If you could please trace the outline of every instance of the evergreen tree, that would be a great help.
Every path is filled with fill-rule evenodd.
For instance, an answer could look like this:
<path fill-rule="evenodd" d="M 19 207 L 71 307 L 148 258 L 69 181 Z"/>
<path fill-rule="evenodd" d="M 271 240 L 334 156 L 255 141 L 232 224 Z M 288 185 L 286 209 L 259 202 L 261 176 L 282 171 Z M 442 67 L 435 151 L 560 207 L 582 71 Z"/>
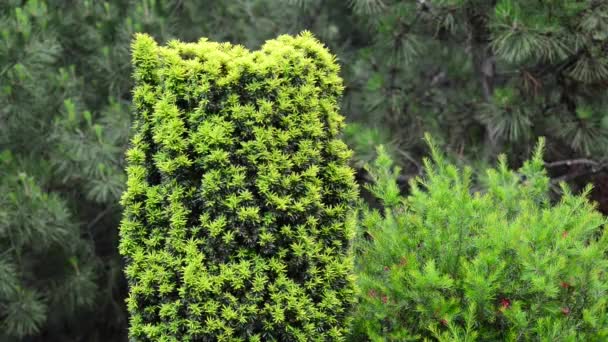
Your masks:
<path fill-rule="evenodd" d="M 95 185 L 114 186 L 114 196 L 120 192 L 121 172 L 108 172 L 118 179 L 113 183 L 105 184 L 97 166 L 105 164 L 104 156 L 96 153 L 102 147 L 96 141 L 105 137 L 89 116 L 86 125 L 81 112 L 75 110 L 75 103 L 81 99 L 81 81 L 75 74 L 75 69 L 61 63 L 65 47 L 61 41 L 60 29 L 52 30 L 60 23 L 47 3 L 42 1 L 29 1 L 21 7 L 14 1 L 0 5 L 1 34 L 0 57 L 2 90 L 0 94 L 0 149 L 3 156 L 0 183 L 0 245 L 3 270 L 0 274 L 0 283 L 3 290 L 0 299 L 0 339 L 12 341 L 45 331 L 51 341 L 54 336 L 69 336 L 74 330 L 86 335 L 87 328 L 97 323 L 94 319 L 77 323 L 80 314 L 109 311 L 120 320 L 119 304 L 112 300 L 112 292 L 117 284 L 111 278 L 113 266 L 111 260 L 104 265 L 94 249 L 97 242 L 90 231 L 86 234 L 81 228 L 96 228 L 92 219 L 81 225 L 79 214 L 98 210 L 91 217 L 104 211 L 99 208 L 117 200 L 110 195 L 85 202 L 79 192 L 83 183 L 92 199 L 99 188 Z M 70 154 L 71 161 L 58 157 L 62 150 L 74 149 L 78 147 L 80 154 Z M 104 266 L 110 268 L 101 278 L 96 275 Z M 103 324 L 110 329 L 115 321 L 107 319 Z M 119 263 L 115 259 L 114 274 L 118 275 Z M 92 151 L 87 150 L 87 143 L 99 149 Z M 71 131 L 62 130 L 69 120 Z M 67 139 L 68 133 L 79 139 Z"/>
<path fill-rule="evenodd" d="M 399 170 L 394 169 L 390 158 L 381 148 L 374 166 L 369 168 L 375 182 L 368 187 L 381 203 L 381 210 L 363 208 L 361 216 L 361 238 L 358 244 L 357 272 L 360 288 L 360 297 L 353 340 L 390 341 L 430 340 L 440 341 L 602 341 L 608 338 L 608 303 L 605 295 L 608 288 L 608 232 L 604 229 L 607 221 L 585 197 L 590 189 L 580 196 L 572 194 L 566 185 L 562 183 L 563 197 L 553 205 L 548 195 L 550 182 L 543 168 L 542 140 L 532 158 L 517 171 L 510 170 L 502 156 L 497 168 L 489 169 L 481 181 L 484 185 L 483 191 L 471 191 L 471 169 L 460 170 L 450 163 L 431 145 L 433 159 L 425 161 L 424 176 L 411 182 L 411 194 L 405 198 L 401 195 L 396 180 Z"/>
<path fill-rule="evenodd" d="M 47 322 L 47 317 L 52 313 L 49 324 L 74 320 L 80 309 L 91 308 L 97 289 L 95 282 L 95 267 L 94 256 L 87 240 L 82 238 L 65 201 L 55 194 L 46 193 L 35 178 L 20 170 L 28 169 L 27 161 L 17 160 L 6 150 L 2 155 L 0 175 L 2 179 L 0 186 L 0 244 L 2 252 L 0 256 L 0 311 L 2 319 L 0 323 L 0 340 L 10 340 L 37 333 Z"/>
<path fill-rule="evenodd" d="M 375 0 L 352 0 L 352 9 L 361 24 L 370 29 L 365 46 L 357 49 L 357 56 L 347 62 L 346 83 L 354 90 L 346 96 L 347 111 L 353 119 L 374 123 L 383 117 L 383 128 L 391 131 L 388 142 L 398 151 L 420 152 L 421 132 L 429 131 L 446 143 L 452 152 L 463 153 L 475 159 L 479 156 L 494 157 L 499 152 L 505 152 L 518 163 L 524 161 L 515 156 L 528 153 L 537 136 L 547 136 L 549 160 L 590 157 L 596 164 L 586 163 L 582 170 L 556 170 L 561 172 L 574 171 L 572 176 L 603 170 L 607 147 L 608 117 L 605 113 L 608 60 L 605 53 L 608 40 L 608 4 L 604 1 L 595 1 L 439 0 L 417 1 Z M 399 158 L 409 165 L 408 156 L 400 153 Z"/>
<path fill-rule="evenodd" d="M 128 153 L 128 187 L 122 199 L 125 210 L 121 228 L 120 252 L 128 259 L 126 270 L 129 286 L 130 336 L 140 341 L 339 341 L 345 338 L 354 294 L 350 240 L 354 233 L 354 217 L 350 209 L 357 195 L 353 171 L 347 164 L 350 152 L 338 136 L 344 120 L 338 112 L 338 100 L 343 87 L 334 58 L 309 32 L 294 37 L 285 35 L 265 43 L 259 51 L 251 52 L 238 45 L 212 43 L 203 38 L 197 43 L 170 42 L 162 48 L 148 35 L 137 35 L 133 43 L 134 101 L 136 112 L 135 133 Z"/>

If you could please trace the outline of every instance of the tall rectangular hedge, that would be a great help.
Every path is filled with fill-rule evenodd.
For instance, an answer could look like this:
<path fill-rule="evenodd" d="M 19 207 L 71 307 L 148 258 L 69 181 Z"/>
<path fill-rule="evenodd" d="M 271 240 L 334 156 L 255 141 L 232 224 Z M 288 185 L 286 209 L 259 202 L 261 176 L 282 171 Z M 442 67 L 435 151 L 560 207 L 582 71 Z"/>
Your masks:
<path fill-rule="evenodd" d="M 348 328 L 348 314 L 354 300 L 354 287 L 350 241 L 354 234 L 354 218 L 351 207 L 358 194 L 353 171 L 347 164 L 351 152 L 339 138 L 344 119 L 338 112 L 338 102 L 343 88 L 335 58 L 310 34 L 306 32 L 296 37 L 284 36 L 267 42 L 259 51 L 251 52 L 240 46 L 210 42 L 202 38 L 198 43 L 170 42 L 162 48 L 149 36 L 138 33 L 132 46 L 135 85 L 134 94 L 135 120 L 133 141 L 127 154 L 128 187 L 123 196 L 124 216 L 120 229 L 120 252 L 126 259 L 126 274 L 129 285 L 130 336 L 137 341 L 275 341 L 343 340 Z"/>

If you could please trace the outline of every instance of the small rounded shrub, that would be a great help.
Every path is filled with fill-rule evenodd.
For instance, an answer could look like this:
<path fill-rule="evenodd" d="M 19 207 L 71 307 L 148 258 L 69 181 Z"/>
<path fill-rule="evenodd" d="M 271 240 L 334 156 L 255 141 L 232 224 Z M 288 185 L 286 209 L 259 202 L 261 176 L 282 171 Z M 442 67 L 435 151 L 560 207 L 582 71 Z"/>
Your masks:
<path fill-rule="evenodd" d="M 137 341 L 308 341 L 342 340 L 348 330 L 350 309 L 355 299 L 350 241 L 355 235 L 355 218 L 351 207 L 357 196 L 354 173 L 347 163 L 351 153 L 339 137 L 344 119 L 338 112 L 338 101 L 343 88 L 335 58 L 308 32 L 295 37 L 283 36 L 267 42 L 259 51 L 251 52 L 240 46 L 209 42 L 203 39 L 196 43 L 169 42 L 166 47 L 159 47 L 148 35 L 138 34 L 133 43 L 135 127 L 128 155 L 128 187 L 122 199 L 124 216 L 120 229 L 120 252 L 126 259 L 126 274 L 129 286 L 130 337 Z"/>
<path fill-rule="evenodd" d="M 471 190 L 471 170 L 461 171 L 446 161 L 434 148 L 432 161 L 425 161 L 425 177 L 411 181 L 411 194 L 405 198 L 400 195 L 396 180 L 398 170 L 392 169 L 391 159 L 380 149 L 379 157 L 370 169 L 375 181 L 370 190 L 382 203 L 383 210 L 362 209 L 362 236 L 356 247 L 358 255 L 357 267 L 360 295 L 355 321 L 356 340 L 389 341 L 425 340 L 432 341 L 608 341 L 607 293 L 608 289 L 608 237 L 604 229 L 606 220 L 583 195 L 573 195 L 565 185 L 561 186 L 563 194 L 559 202 L 552 204 L 549 197 L 550 182 L 543 167 L 541 142 L 532 159 L 516 172 L 508 169 L 503 157 L 496 169 L 489 169 L 482 181 L 485 191 L 476 193 Z"/>

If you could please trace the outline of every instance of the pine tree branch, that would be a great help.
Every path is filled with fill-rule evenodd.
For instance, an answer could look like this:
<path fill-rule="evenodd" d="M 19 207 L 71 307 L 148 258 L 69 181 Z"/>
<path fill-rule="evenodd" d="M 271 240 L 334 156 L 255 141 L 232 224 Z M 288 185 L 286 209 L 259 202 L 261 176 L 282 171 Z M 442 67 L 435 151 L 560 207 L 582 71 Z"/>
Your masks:
<path fill-rule="evenodd" d="M 489 46 L 491 33 L 487 22 L 488 20 L 487 13 L 477 13 L 475 8 L 469 8 L 467 11 L 467 20 L 470 33 L 470 44 L 472 63 L 475 75 L 482 89 L 482 95 L 485 103 L 490 104 L 493 102 L 494 87 L 496 79 L 496 58 Z M 499 139 L 493 134 L 492 129 L 489 125 L 485 125 L 486 132 L 485 135 L 485 144 L 488 148 L 489 155 L 495 155 L 499 149 Z M 496 3 L 492 2 L 492 8 Z"/>
<path fill-rule="evenodd" d="M 471 50 L 473 66 L 482 88 L 484 99 L 487 103 L 491 103 L 494 85 L 495 69 L 495 57 L 489 48 L 490 36 L 490 32 L 487 23 L 487 16 L 483 13 L 468 13 L 468 21 L 471 37 Z"/>
<path fill-rule="evenodd" d="M 541 78 L 548 75 L 555 75 L 556 73 L 560 73 L 564 70 L 571 66 L 585 51 L 585 49 L 580 49 L 572 55 L 567 58 L 559 63 L 550 64 L 543 63 L 536 68 L 541 70 L 530 70 L 530 73 L 535 74 L 537 78 Z"/>
<path fill-rule="evenodd" d="M 94 227 L 97 223 L 107 215 L 115 206 L 111 205 L 107 207 L 102 211 L 91 221 L 87 224 L 87 229 L 89 230 Z"/>
<path fill-rule="evenodd" d="M 0 253 L 0 258 L 4 257 L 4 256 L 9 254 L 15 250 L 15 247 L 14 246 L 10 246 L 12 247 L 8 248 Z"/>
<path fill-rule="evenodd" d="M 180 13 L 183 8 L 183 1 L 181 0 L 177 0 L 173 6 L 173 8 L 170 13 L 169 18 L 173 18 L 175 14 L 179 11 L 180 11 Z"/>
<path fill-rule="evenodd" d="M 422 175 L 422 172 L 418 172 L 414 174 L 400 174 L 396 176 L 397 183 L 403 186 L 407 185 L 411 180 Z M 361 167 L 356 168 L 356 172 L 358 176 L 363 182 L 367 184 L 371 184 L 375 182 L 375 181 L 366 169 Z"/>
<path fill-rule="evenodd" d="M 397 76 L 400 70 L 398 66 L 397 57 L 399 53 L 399 50 L 401 47 L 403 37 L 409 34 L 411 30 L 416 24 L 421 16 L 422 10 L 418 10 L 414 18 L 410 23 L 406 23 L 402 21 L 402 18 L 399 18 L 399 29 L 396 34 L 394 34 L 392 54 L 392 60 L 393 64 L 389 68 L 388 97 L 391 98 L 395 92 Z M 391 116 L 396 123 L 397 120 L 396 116 L 400 113 L 396 113 L 392 106 L 389 109 L 389 111 Z"/>
<path fill-rule="evenodd" d="M 17 63 L 11 63 L 7 65 L 1 70 L 3 71 L 0 71 L 0 77 L 3 77 L 5 73 L 6 73 Z"/>
<path fill-rule="evenodd" d="M 558 161 L 550 162 L 545 163 L 545 167 L 549 168 L 563 166 L 582 165 L 586 165 L 597 166 L 602 165 L 598 162 L 590 159 L 583 158 L 579 158 L 577 159 L 562 160 Z"/>
<path fill-rule="evenodd" d="M 415 165 L 419 175 L 420 174 L 421 174 L 423 169 L 422 165 L 414 158 L 408 153 L 398 148 L 397 147 L 396 151 L 413 164 Z"/>
<path fill-rule="evenodd" d="M 580 177 L 586 176 L 590 176 L 601 172 L 608 169 L 608 163 L 603 163 L 584 171 L 570 173 L 551 179 L 551 184 L 557 184 L 557 183 L 570 181 Z"/>

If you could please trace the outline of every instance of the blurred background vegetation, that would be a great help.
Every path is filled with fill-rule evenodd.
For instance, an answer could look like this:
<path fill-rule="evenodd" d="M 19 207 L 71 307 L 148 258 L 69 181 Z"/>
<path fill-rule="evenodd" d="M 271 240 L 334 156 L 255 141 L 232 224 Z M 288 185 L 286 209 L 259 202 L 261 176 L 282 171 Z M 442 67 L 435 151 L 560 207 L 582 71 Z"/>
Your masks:
<path fill-rule="evenodd" d="M 355 152 L 354 166 L 362 183 L 369 179 L 362 166 L 375 157 L 375 146 L 383 143 L 402 168 L 401 183 L 420 172 L 420 159 L 426 154 L 422 134 L 429 131 L 455 161 L 481 168 L 505 152 L 512 167 L 519 167 L 540 135 L 547 137 L 546 165 L 555 183 L 566 180 L 576 189 L 590 182 L 596 186 L 592 195 L 602 211 L 608 211 L 608 119 L 606 87 L 608 80 L 608 5 L 606 1 L 426 0 L 119 0 L 0 0 L 0 341 L 126 341 L 127 321 L 124 306 L 126 287 L 117 250 L 117 229 L 121 213 L 118 203 L 125 182 L 123 153 L 128 143 L 131 118 L 130 41 L 135 32 L 147 32 L 161 42 L 173 39 L 192 41 L 204 36 L 216 41 L 227 41 L 255 49 L 264 41 L 280 34 L 310 30 L 339 57 L 346 86 L 342 112 L 350 123 L 344 137 Z"/>

